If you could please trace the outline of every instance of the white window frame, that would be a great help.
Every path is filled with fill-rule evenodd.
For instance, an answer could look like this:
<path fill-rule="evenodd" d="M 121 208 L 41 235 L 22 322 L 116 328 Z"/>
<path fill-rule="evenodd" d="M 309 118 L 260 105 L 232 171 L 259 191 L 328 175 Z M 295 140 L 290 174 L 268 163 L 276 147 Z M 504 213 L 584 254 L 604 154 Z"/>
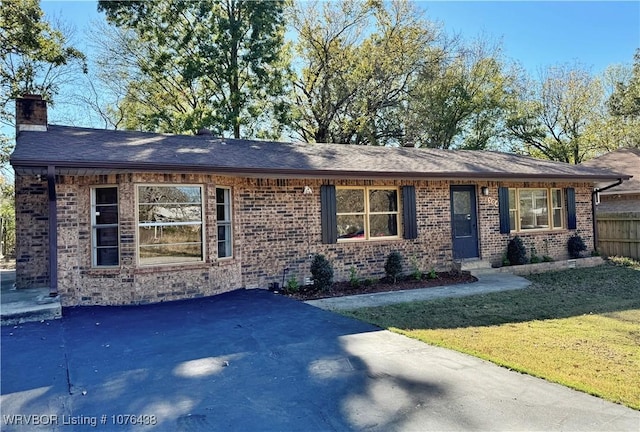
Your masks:
<path fill-rule="evenodd" d="M 337 242 L 358 242 L 367 241 L 390 240 L 396 240 L 401 238 L 401 220 L 402 214 L 400 206 L 400 188 L 391 186 L 340 186 L 336 188 L 336 197 L 340 190 L 359 190 L 363 191 L 364 197 L 364 213 L 341 213 L 336 210 L 336 220 L 339 216 L 346 215 L 364 215 L 364 238 L 338 238 Z M 370 212 L 369 193 L 372 190 L 391 190 L 396 192 L 396 211 L 374 212 Z M 370 232 L 370 215 L 386 215 L 388 214 L 395 214 L 397 223 L 396 230 L 397 234 L 392 236 L 383 236 L 371 237 Z"/>
<path fill-rule="evenodd" d="M 515 214 L 515 227 L 511 225 L 511 232 L 527 233 L 545 231 L 553 231 L 566 229 L 567 223 L 566 210 L 566 200 L 564 196 L 564 189 L 560 188 L 541 188 L 509 188 L 509 192 L 515 192 L 515 202 L 509 201 L 509 212 Z M 520 197 L 521 192 L 529 192 L 536 190 L 542 190 L 546 191 L 547 221 L 547 226 L 538 228 L 527 228 L 523 229 L 521 225 L 521 220 Z M 553 213 L 557 209 L 561 209 L 561 226 L 554 226 Z M 553 192 L 560 191 L 561 202 L 559 207 L 553 207 Z"/>
<path fill-rule="evenodd" d="M 206 249 L 205 234 L 206 230 L 205 221 L 205 187 L 201 184 L 150 183 L 137 183 L 135 187 L 136 202 L 135 206 L 136 226 L 136 259 L 139 267 L 149 267 L 168 266 L 190 264 L 197 264 L 205 262 L 206 258 Z M 172 261 L 153 263 L 141 263 L 140 254 L 140 250 L 141 246 L 140 242 L 139 233 L 141 227 L 181 226 L 189 226 L 201 226 L 201 258 L 198 260 Z M 150 187 L 167 188 L 196 187 L 200 189 L 200 198 L 201 218 L 200 222 L 193 221 L 185 222 L 145 223 L 141 224 L 139 211 L 141 203 L 140 202 L 139 192 L 141 187 Z"/>
<path fill-rule="evenodd" d="M 90 199 L 91 203 L 91 264 L 93 268 L 115 268 L 119 267 L 120 259 L 120 241 L 119 206 L 119 188 L 115 185 L 100 185 L 91 187 Z M 97 238 L 97 230 L 100 228 L 117 228 L 117 241 L 116 245 L 118 256 L 116 265 L 102 265 L 98 264 L 97 249 L 98 251 Z M 118 217 L 118 222 L 114 224 L 98 224 L 96 220 L 98 214 L 97 209 L 98 205 L 96 201 L 96 190 L 101 189 L 108 189 L 106 188 L 116 189 L 116 203 L 107 205 L 116 205 Z"/>
<path fill-rule="evenodd" d="M 216 245 L 216 252 L 218 260 L 224 260 L 233 258 L 233 223 L 232 200 L 232 190 L 230 187 L 218 186 L 216 188 Z M 225 202 L 222 204 L 224 206 L 225 220 L 221 221 L 217 219 L 218 211 L 218 206 L 222 205 L 217 201 L 217 196 L 218 190 L 224 190 Z M 222 240 L 225 242 L 225 256 L 219 256 L 220 239 L 218 237 L 218 229 L 222 226 L 228 231 L 226 240 Z"/>

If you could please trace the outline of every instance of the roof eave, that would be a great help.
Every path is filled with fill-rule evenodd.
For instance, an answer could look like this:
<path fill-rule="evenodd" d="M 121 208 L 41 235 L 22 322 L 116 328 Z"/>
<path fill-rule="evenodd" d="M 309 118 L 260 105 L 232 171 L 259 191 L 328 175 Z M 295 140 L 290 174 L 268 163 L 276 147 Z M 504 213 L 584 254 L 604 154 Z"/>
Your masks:
<path fill-rule="evenodd" d="M 11 158 L 10 163 L 18 173 L 35 174 L 44 173 L 47 166 L 56 166 L 56 171 L 61 174 L 78 175 L 85 175 L 111 173 L 138 172 L 206 173 L 212 173 L 240 177 L 254 177 L 303 178 L 392 179 L 414 180 L 435 179 L 461 179 L 490 181 L 495 180 L 512 180 L 555 181 L 577 180 L 591 182 L 623 180 L 629 180 L 631 176 L 619 174 L 606 175 L 580 174 L 536 174 L 497 172 L 429 172 L 338 170 L 271 168 L 237 167 L 202 165 L 185 165 L 145 163 L 117 163 L 101 161 L 89 162 L 51 161 L 22 160 Z"/>

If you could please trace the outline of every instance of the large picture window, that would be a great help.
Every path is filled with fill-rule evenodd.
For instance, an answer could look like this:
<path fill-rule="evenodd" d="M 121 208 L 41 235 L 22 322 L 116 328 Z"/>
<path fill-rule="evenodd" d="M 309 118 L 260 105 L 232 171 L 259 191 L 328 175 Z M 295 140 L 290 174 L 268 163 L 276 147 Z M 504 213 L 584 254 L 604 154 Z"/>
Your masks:
<path fill-rule="evenodd" d="M 543 230 L 556 229 L 561 229 L 565 227 L 565 207 L 563 197 L 562 189 L 550 188 L 551 189 L 533 188 L 523 188 L 519 189 L 509 189 L 509 220 L 511 231 Z"/>
<path fill-rule="evenodd" d="M 336 188 L 336 204 L 337 238 L 341 240 L 364 240 L 388 238 L 397 238 L 399 233 L 398 198 L 398 188 L 364 187 Z"/>
<path fill-rule="evenodd" d="M 231 190 L 227 188 L 216 188 L 216 205 L 217 227 L 218 258 L 226 258 L 232 256 L 232 237 L 231 206 Z"/>
<path fill-rule="evenodd" d="M 194 186 L 175 185 L 167 186 L 143 185 L 138 187 L 138 257 L 140 265 L 152 265 L 174 263 L 195 262 L 204 260 L 203 242 L 203 221 L 202 186 Z"/>
<path fill-rule="evenodd" d="M 118 212 L 118 191 L 117 187 L 96 187 L 91 190 L 92 250 L 92 264 L 94 267 L 115 266 L 119 265 L 119 243 L 118 239 L 119 235 Z"/>

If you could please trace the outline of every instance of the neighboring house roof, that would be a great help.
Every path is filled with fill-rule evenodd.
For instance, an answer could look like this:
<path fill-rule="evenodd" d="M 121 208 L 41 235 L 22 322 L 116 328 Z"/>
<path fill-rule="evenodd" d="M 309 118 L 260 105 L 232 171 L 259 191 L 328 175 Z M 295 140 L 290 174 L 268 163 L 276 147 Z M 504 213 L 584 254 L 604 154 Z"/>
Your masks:
<path fill-rule="evenodd" d="M 17 144 L 10 161 L 18 173 L 43 173 L 47 166 L 54 165 L 57 173 L 84 174 L 130 171 L 191 172 L 212 172 L 220 174 L 250 176 L 424 179 L 455 178 L 476 179 L 567 180 L 605 181 L 628 177 L 602 169 L 541 160 L 519 155 L 497 152 L 383 147 L 327 144 L 284 143 L 278 142 L 226 139 L 202 135 L 192 136 L 92 129 L 49 125 L 47 131 L 22 131 L 17 138 Z"/>
<path fill-rule="evenodd" d="M 640 149 L 634 148 L 620 148 L 620 149 L 610 152 L 598 157 L 582 163 L 583 166 L 590 167 L 603 168 L 633 176 L 630 180 L 624 182 L 620 185 L 603 192 L 601 194 L 617 194 L 640 193 Z M 601 187 L 606 185 L 599 185 Z"/>

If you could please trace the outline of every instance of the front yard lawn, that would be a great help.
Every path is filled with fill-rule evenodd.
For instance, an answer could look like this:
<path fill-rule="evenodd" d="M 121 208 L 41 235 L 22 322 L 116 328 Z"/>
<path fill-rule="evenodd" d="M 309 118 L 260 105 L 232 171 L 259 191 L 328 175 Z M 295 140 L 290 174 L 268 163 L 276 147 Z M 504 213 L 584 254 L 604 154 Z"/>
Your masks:
<path fill-rule="evenodd" d="M 464 352 L 512 369 L 565 385 L 640 410 L 640 303 L 640 263 L 627 260 L 592 268 L 577 269 L 527 276 L 533 283 L 528 289 L 457 298 L 452 298 L 354 310 L 345 314 L 428 343 Z"/>

